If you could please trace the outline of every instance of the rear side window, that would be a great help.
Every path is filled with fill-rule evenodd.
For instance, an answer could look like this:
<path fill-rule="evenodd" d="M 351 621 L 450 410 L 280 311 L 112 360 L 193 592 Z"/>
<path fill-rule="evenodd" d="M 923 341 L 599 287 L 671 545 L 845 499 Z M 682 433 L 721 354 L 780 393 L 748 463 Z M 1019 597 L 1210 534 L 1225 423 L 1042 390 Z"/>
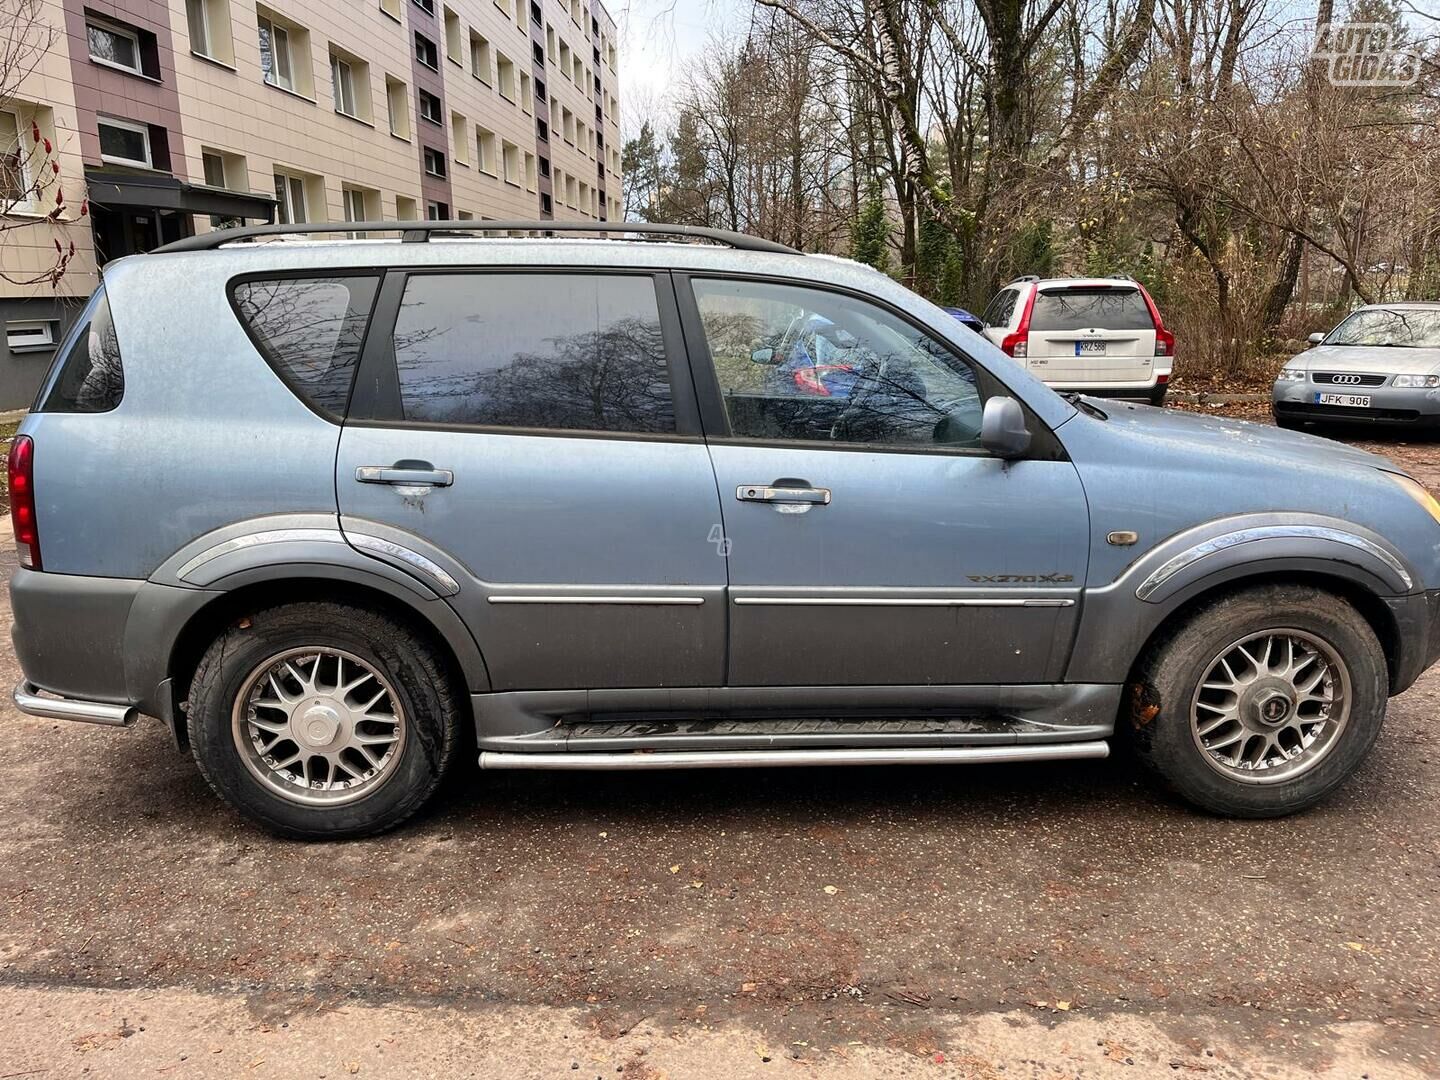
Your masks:
<path fill-rule="evenodd" d="M 1007 327 L 1014 311 L 1019 294 L 1016 290 L 1008 289 L 1003 291 L 994 298 L 984 314 L 983 320 L 988 327 Z"/>
<path fill-rule="evenodd" d="M 408 279 L 393 335 L 404 420 L 415 422 L 632 433 L 671 433 L 677 429 L 654 280 L 639 275 L 416 274 Z"/>
<path fill-rule="evenodd" d="M 236 311 L 263 355 L 292 390 L 313 409 L 334 420 L 344 417 L 378 283 L 377 276 L 339 276 L 322 278 L 254 279 L 235 283 L 232 294 Z"/>
<path fill-rule="evenodd" d="M 1154 324 L 1144 297 L 1134 288 L 1069 288 L 1061 290 L 1042 291 L 1036 296 L 1029 326 L 1032 331 L 1066 331 L 1093 328 L 1119 330 L 1154 330 Z"/>
<path fill-rule="evenodd" d="M 95 413 L 108 411 L 117 407 L 124 395 L 124 376 L 121 357 L 107 296 L 102 289 L 96 294 L 60 363 L 60 368 L 39 408 L 42 412 Z"/>

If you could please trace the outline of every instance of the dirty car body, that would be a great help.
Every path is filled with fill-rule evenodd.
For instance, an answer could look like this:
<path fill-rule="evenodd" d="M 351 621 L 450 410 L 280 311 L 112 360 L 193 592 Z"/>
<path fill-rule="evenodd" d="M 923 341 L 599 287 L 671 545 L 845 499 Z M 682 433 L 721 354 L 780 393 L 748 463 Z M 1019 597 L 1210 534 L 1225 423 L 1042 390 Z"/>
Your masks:
<path fill-rule="evenodd" d="M 1259 816 L 1303 809 L 1343 781 L 1375 737 L 1386 697 L 1407 688 L 1440 651 L 1440 508 L 1385 459 L 1260 425 L 1059 396 L 941 310 L 867 267 L 714 234 L 720 245 L 509 239 L 247 243 L 142 256 L 113 263 L 20 431 L 20 568 L 12 582 L 22 712 L 126 726 L 141 714 L 162 719 L 226 800 L 269 829 L 308 838 L 358 835 L 393 826 L 423 805 L 472 733 L 486 768 L 652 768 L 1101 758 L 1124 729 L 1170 787 L 1207 810 Z M 805 394 L 763 354 L 798 320 L 841 326 L 898 377 Z"/>

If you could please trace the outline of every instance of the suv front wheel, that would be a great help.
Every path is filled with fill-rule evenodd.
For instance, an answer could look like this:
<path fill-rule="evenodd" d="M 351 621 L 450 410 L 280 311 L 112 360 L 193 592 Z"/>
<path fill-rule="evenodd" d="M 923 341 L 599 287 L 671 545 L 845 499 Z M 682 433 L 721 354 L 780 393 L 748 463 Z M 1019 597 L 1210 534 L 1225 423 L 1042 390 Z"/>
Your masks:
<path fill-rule="evenodd" d="M 1388 694 L 1388 672 L 1382 647 L 1367 620 L 1343 598 L 1307 585 L 1257 587 L 1232 594 L 1200 609 L 1148 652 L 1130 692 L 1134 742 L 1140 757 L 1178 794 L 1204 810 L 1240 817 L 1272 817 L 1296 812 L 1318 803 L 1353 773 L 1379 736 Z"/>
<path fill-rule="evenodd" d="M 280 835 L 310 839 L 339 839 L 374 834 L 398 825 L 427 804 L 459 756 L 460 708 L 451 681 L 427 644 L 406 626 L 368 609 L 339 604 L 305 602 L 259 611 L 235 623 L 216 639 L 198 665 L 190 689 L 187 718 L 191 748 L 204 777 L 223 799 L 251 820 Z"/>

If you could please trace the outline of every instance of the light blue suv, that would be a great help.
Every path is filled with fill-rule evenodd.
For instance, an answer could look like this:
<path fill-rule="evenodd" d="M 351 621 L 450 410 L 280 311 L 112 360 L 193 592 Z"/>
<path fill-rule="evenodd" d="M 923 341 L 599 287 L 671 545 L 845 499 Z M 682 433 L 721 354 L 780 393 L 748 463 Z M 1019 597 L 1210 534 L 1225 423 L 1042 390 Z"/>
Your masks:
<path fill-rule="evenodd" d="M 275 832 L 312 839 L 373 834 L 413 815 L 471 752 L 485 769 L 614 769 L 821 764 L 981 763 L 1105 757 L 1117 731 L 1178 794 L 1211 812 L 1280 816 L 1316 803 L 1354 771 L 1378 736 L 1385 709 L 1440 653 L 1440 505 L 1385 459 L 1267 427 L 1055 394 L 949 315 L 869 268 L 731 234 L 670 227 L 451 222 L 282 226 L 216 232 L 110 265 L 16 438 L 9 463 L 21 567 L 11 582 L 23 713 L 119 725 L 158 716 L 230 804 Z M 626 241 L 564 238 L 565 231 L 625 233 Z"/>

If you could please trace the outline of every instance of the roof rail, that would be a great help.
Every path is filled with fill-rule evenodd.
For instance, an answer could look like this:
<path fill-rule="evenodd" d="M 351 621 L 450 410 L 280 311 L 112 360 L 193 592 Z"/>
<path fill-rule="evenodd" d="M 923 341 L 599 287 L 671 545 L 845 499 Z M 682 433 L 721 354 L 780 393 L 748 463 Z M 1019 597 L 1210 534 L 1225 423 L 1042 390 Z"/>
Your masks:
<path fill-rule="evenodd" d="M 706 240 L 741 250 L 789 254 L 802 254 L 795 249 L 775 242 L 730 231 L 695 226 L 631 222 L 616 223 L 567 221 L 492 221 L 464 220 L 426 221 L 363 222 L 337 222 L 263 225 L 213 230 L 204 234 L 184 238 L 155 249 L 155 253 L 166 253 L 213 250 L 230 243 L 267 237 L 301 234 L 399 232 L 403 242 L 425 242 L 435 235 L 510 232 L 636 234 Z"/>
<path fill-rule="evenodd" d="M 1039 281 L 1040 279 L 1039 275 L 1031 274 L 1027 274 L 1014 277 L 1010 283 L 1011 284 L 1026 282 L 1032 282 Z"/>

